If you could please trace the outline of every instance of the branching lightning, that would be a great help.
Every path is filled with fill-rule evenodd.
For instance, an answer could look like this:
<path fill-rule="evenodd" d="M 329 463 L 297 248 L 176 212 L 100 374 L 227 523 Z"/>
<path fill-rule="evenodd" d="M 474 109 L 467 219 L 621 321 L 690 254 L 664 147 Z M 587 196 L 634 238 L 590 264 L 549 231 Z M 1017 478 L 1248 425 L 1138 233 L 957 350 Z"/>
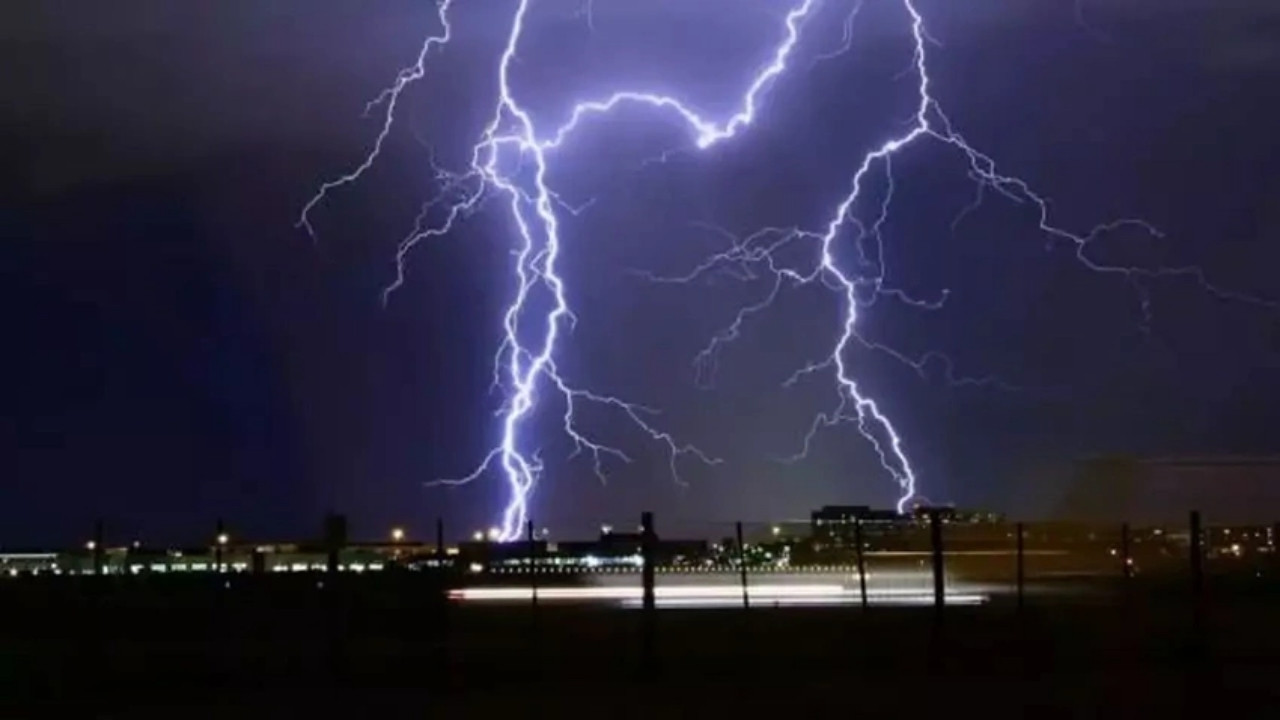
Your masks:
<path fill-rule="evenodd" d="M 865 339 L 857 330 L 859 309 L 881 296 L 893 296 L 923 310 L 939 307 L 947 293 L 938 302 L 918 301 L 897 290 L 885 288 L 881 227 L 891 207 L 894 185 L 892 158 L 922 141 L 934 140 L 961 152 L 968 163 L 970 176 L 980 189 L 974 203 L 961 212 L 967 215 L 982 199 L 981 191 L 988 188 L 1016 202 L 1029 204 L 1035 210 L 1038 229 L 1054 241 L 1071 244 L 1077 260 L 1093 272 L 1121 275 L 1141 291 L 1141 280 L 1175 276 L 1189 276 L 1204 289 L 1221 298 L 1271 306 L 1272 302 L 1223 289 L 1210 283 L 1199 267 L 1168 267 L 1148 268 L 1112 265 L 1092 259 L 1088 252 L 1093 241 L 1120 229 L 1135 228 L 1160 238 L 1160 231 L 1140 219 L 1124 219 L 1097 226 L 1085 234 L 1073 233 L 1052 223 L 1049 201 L 1020 179 L 1002 174 L 993 159 L 971 145 L 957 132 L 932 93 L 927 50 L 934 43 L 914 0 L 899 0 L 910 21 L 913 50 L 911 72 L 917 80 L 917 104 L 912 123 L 904 132 L 866 153 L 853 175 L 848 193 L 835 208 L 824 228 L 817 231 L 791 230 L 773 243 L 758 248 L 745 241 L 699 265 L 692 274 L 676 280 L 687 281 L 723 263 L 762 265 L 778 280 L 763 301 L 742 308 L 728 328 L 717 335 L 698 358 L 702 362 L 739 335 L 744 319 L 769 307 L 785 280 L 802 285 L 818 281 L 843 295 L 844 321 L 829 357 L 800 369 L 784 383 L 790 386 L 807 374 L 832 371 L 839 391 L 834 409 L 818 414 L 804 437 L 801 450 L 786 460 L 795 462 L 805 457 L 818 430 L 851 421 L 872 445 L 884 470 L 901 486 L 897 509 L 904 512 L 916 494 L 917 476 L 904 449 L 903 440 L 877 403 L 862 392 L 848 365 L 848 354 L 853 344 L 887 353 L 923 374 L 928 361 L 936 358 L 945 366 L 948 380 L 955 384 L 1011 386 L 997 377 L 956 378 L 950 358 L 934 351 L 914 360 L 891 348 Z M 858 231 L 857 244 L 870 237 L 879 246 L 876 272 L 870 276 L 853 274 L 841 268 L 835 259 L 834 246 L 843 227 L 852 224 Z M 786 243 L 803 239 L 817 242 L 821 256 L 816 268 L 804 272 L 777 266 L 773 252 Z M 877 219 L 869 231 L 854 216 L 866 182 L 876 166 L 883 166 L 886 189 Z M 767 229 L 747 239 L 775 233 L 776 229 Z M 869 288 L 871 301 L 862 300 L 863 288 Z M 1143 292 L 1143 312 L 1149 312 L 1149 302 Z"/>
<path fill-rule="evenodd" d="M 607 461 L 629 462 L 631 456 L 582 432 L 574 419 L 577 407 L 588 402 L 620 413 L 668 453 L 672 475 L 679 481 L 678 460 L 686 456 L 714 465 L 719 459 L 679 440 L 653 424 L 654 410 L 621 399 L 573 386 L 560 373 L 555 359 L 565 333 L 576 322 L 559 268 L 562 250 L 561 212 L 575 214 L 547 183 L 555 153 L 591 118 L 639 105 L 664 111 L 687 128 L 695 149 L 704 150 L 737 138 L 755 122 L 766 90 L 788 72 L 800 43 L 802 26 L 817 13 L 820 0 L 797 0 L 785 16 L 781 39 L 740 96 L 735 113 L 721 120 L 708 119 L 680 98 L 630 89 L 575 104 L 565 124 L 541 134 L 510 79 L 533 0 L 514 0 L 510 29 L 497 66 L 498 93 L 492 117 L 472 149 L 468 168 L 458 173 L 435 169 L 443 190 L 420 212 L 413 229 L 397 246 L 397 275 L 386 291 L 388 295 L 404 283 L 407 254 L 422 240 L 446 235 L 491 199 L 504 201 L 516 233 L 513 297 L 503 317 L 503 340 L 495 356 L 494 386 L 504 391 L 501 439 L 471 474 L 443 484 L 464 484 L 495 470 L 503 476 L 511 494 L 499 526 L 499 540 L 517 539 L 528 516 L 529 499 L 545 468 L 527 436 L 527 425 L 548 390 L 563 402 L 562 428 L 578 454 L 590 455 L 596 475 L 605 478 Z M 914 358 L 862 336 L 858 330 L 859 311 L 885 298 L 925 311 L 941 309 L 950 291 L 922 300 L 888 283 L 882 233 L 894 196 L 893 158 L 909 148 L 931 140 L 960 152 L 978 191 L 971 212 L 989 190 L 1034 209 L 1039 230 L 1051 240 L 1072 245 L 1076 259 L 1092 272 L 1119 275 L 1141 289 L 1143 280 L 1185 275 L 1219 297 L 1270 304 L 1213 286 L 1198 267 L 1150 268 L 1110 265 L 1091 258 L 1091 243 L 1119 229 L 1136 229 L 1159 237 L 1157 230 L 1139 219 L 1118 220 L 1079 235 L 1051 223 L 1049 201 L 1018 178 L 1000 173 L 993 158 L 974 148 L 956 130 L 932 94 L 927 49 L 933 43 L 915 0 L 895 0 L 903 9 L 913 45 L 909 74 L 916 79 L 916 107 L 906 130 L 869 151 L 855 168 L 846 193 L 818 229 L 764 228 L 742 238 L 681 277 L 649 277 L 659 282 L 690 282 L 712 271 L 728 271 L 744 278 L 772 277 L 765 297 L 739 310 L 732 322 L 713 338 L 695 360 L 701 383 L 712 381 L 719 352 L 739 336 L 751 317 L 768 309 L 784 289 L 813 284 L 837 293 L 844 315 L 827 356 L 802 368 L 784 383 L 789 386 L 812 374 L 831 373 L 837 391 L 833 407 L 815 417 L 794 460 L 802 459 L 819 430 L 849 421 L 870 442 L 884 469 L 900 488 L 898 510 L 904 510 L 916 495 L 917 476 L 900 435 L 878 403 L 866 394 L 853 376 L 850 357 L 855 347 L 885 353 L 924 374 L 930 364 L 940 364 L 950 384 L 1011 386 L 998 378 L 956 376 L 952 359 L 936 351 Z M 310 215 L 330 193 L 358 180 L 375 163 L 394 124 L 397 104 L 404 89 L 424 76 L 430 52 L 448 44 L 453 35 L 450 12 L 456 0 L 441 0 L 437 8 L 441 32 L 426 39 L 414 63 L 400 72 L 392 84 L 370 102 L 366 112 L 382 109 L 382 124 L 370 151 L 355 169 L 323 185 L 303 209 L 298 224 L 314 236 Z M 885 188 L 876 218 L 867 226 L 855 216 L 865 187 L 879 176 Z M 843 268 L 836 258 L 836 246 L 844 228 L 854 227 L 859 268 Z M 807 267 L 788 267 L 776 252 L 794 243 L 808 243 L 817 250 Z M 850 50 L 855 22 L 863 3 L 856 0 L 846 14 L 841 47 L 814 59 L 815 63 Z M 530 316 L 534 316 L 539 331 L 530 339 Z M 593 4 L 583 5 L 590 26 Z M 540 301 L 550 309 L 535 311 Z"/>
<path fill-rule="evenodd" d="M 449 12 L 454 0 L 440 0 L 437 17 L 442 29 L 441 34 L 428 36 L 422 45 L 414 63 L 400 71 L 392 85 L 385 89 L 366 105 L 365 112 L 366 117 L 380 106 L 386 107 L 382 122 L 371 149 L 363 161 L 353 170 L 333 180 L 324 183 L 302 209 L 297 226 L 307 231 L 314 239 L 316 235 L 310 220 L 310 213 L 333 191 L 357 181 L 371 168 L 381 153 L 383 146 L 393 127 L 397 105 L 404 89 L 425 76 L 427 59 L 433 49 L 446 45 L 452 38 L 452 27 L 449 17 Z"/>

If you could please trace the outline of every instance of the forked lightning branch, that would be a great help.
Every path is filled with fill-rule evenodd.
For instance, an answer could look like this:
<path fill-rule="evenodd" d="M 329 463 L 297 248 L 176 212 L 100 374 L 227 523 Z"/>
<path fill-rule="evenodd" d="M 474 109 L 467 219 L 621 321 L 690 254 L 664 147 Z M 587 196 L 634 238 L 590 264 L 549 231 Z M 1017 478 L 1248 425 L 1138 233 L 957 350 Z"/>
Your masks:
<path fill-rule="evenodd" d="M 530 426 L 536 413 L 562 410 L 562 430 L 602 477 L 610 463 L 627 463 L 632 457 L 620 447 L 597 438 L 576 422 L 576 408 L 592 402 L 628 417 L 641 437 L 666 451 L 673 476 L 680 483 L 680 463 L 690 460 L 715 465 L 721 459 L 678 439 L 657 424 L 646 407 L 598 390 L 579 387 L 562 375 L 557 364 L 574 317 L 562 268 L 563 216 L 570 212 L 548 181 L 560 150 L 574 141 L 575 132 L 599 116 L 647 107 L 662 110 L 655 120 L 685 127 L 691 153 L 725 143 L 746 141 L 772 87 L 831 54 L 830 49 L 805 50 L 805 29 L 827 13 L 842 13 L 845 52 L 854 44 L 853 24 L 864 3 L 806 0 L 779 10 L 778 42 L 760 53 L 759 66 L 730 115 L 710 118 L 698 110 L 698 98 L 655 94 L 644 88 L 621 88 L 607 96 L 582 99 L 572 107 L 563 126 L 543 128 L 525 105 L 529 97 L 511 81 L 531 14 L 541 10 L 538 0 L 510 0 L 511 13 L 505 43 L 493 65 L 498 91 L 489 121 L 477 131 L 468 166 L 455 171 L 432 168 L 442 183 L 440 195 L 427 203 L 412 232 L 398 244 L 396 277 L 387 293 L 403 284 L 405 259 L 419 242 L 446 235 L 475 213 L 497 206 L 509 216 L 516 253 L 503 325 L 504 338 L 495 356 L 495 381 L 503 393 L 499 441 L 468 475 L 435 483 L 460 484 L 486 477 L 501 478 L 510 493 L 498 525 L 499 540 L 519 539 L 529 514 L 529 499 L 544 470 Z M 1159 236 L 1158 230 L 1138 219 L 1119 219 L 1079 232 L 1054 224 L 1046 198 L 1019 178 L 999 169 L 994 159 L 965 140 L 934 97 L 930 69 L 931 38 L 920 0 L 882 0 L 879 4 L 898 16 L 910 44 L 915 101 L 911 122 L 896 135 L 882 139 L 851 168 L 841 198 L 824 218 L 799 218 L 792 228 L 763 228 L 680 277 L 658 279 L 685 283 L 724 264 L 748 265 L 776 279 L 768 296 L 742 309 L 708 347 L 713 353 L 738 336 L 753 316 L 767 311 L 783 288 L 816 284 L 830 290 L 843 309 L 838 324 L 831 329 L 830 355 L 799 370 L 790 382 L 827 378 L 831 388 L 830 405 L 817 412 L 809 428 L 797 428 L 805 455 L 816 432 L 848 423 L 874 448 L 886 477 L 899 487 L 898 510 L 905 510 L 916 494 L 918 479 L 903 438 L 885 412 L 860 385 L 850 358 L 856 346 L 880 349 L 918 368 L 928 357 L 916 360 L 860 336 L 859 317 L 877 297 L 904 303 L 926 312 L 946 300 L 919 300 L 886 285 L 883 269 L 856 272 L 837 261 L 837 247 L 852 229 L 856 242 L 880 242 L 879 228 L 892 211 L 894 157 L 918 145 L 933 144 L 960 155 L 977 186 L 1032 209 L 1028 219 L 1052 240 L 1068 244 L 1085 268 L 1132 282 L 1185 275 L 1208 291 L 1225 298 L 1265 303 L 1212 286 L 1198 267 L 1131 267 L 1103 263 L 1091 251 L 1092 242 L 1123 228 Z M 313 234 L 312 214 L 332 193 L 358 180 L 376 162 L 395 124 L 402 94 L 429 71 L 428 59 L 447 48 L 463 27 L 455 27 L 453 13 L 465 0 L 443 0 L 438 6 L 439 31 L 425 39 L 417 58 L 365 110 L 380 113 L 380 128 L 367 155 L 352 170 L 323 185 L 303 209 L 298 224 Z M 882 182 L 880 216 L 871 224 L 855 216 L 867 186 Z M 811 250 L 803 266 L 787 265 L 777 250 L 798 243 Z M 588 21 L 607 8 L 597 6 Z"/>

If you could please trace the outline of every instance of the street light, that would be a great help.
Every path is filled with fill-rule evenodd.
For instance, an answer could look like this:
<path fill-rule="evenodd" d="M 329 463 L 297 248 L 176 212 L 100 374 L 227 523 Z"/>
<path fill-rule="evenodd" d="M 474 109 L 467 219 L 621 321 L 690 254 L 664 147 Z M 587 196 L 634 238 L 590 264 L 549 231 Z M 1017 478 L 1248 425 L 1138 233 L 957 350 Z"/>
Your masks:
<path fill-rule="evenodd" d="M 774 525 L 771 530 L 773 536 L 775 537 L 779 536 L 781 532 L 781 527 Z"/>
<path fill-rule="evenodd" d="M 492 542 L 496 542 L 500 539 L 501 535 L 501 530 L 496 527 L 491 527 L 488 532 L 488 539 Z"/>
<path fill-rule="evenodd" d="M 92 540 L 88 540 L 85 545 L 86 550 L 92 551 L 96 549 L 96 542 Z"/>
<path fill-rule="evenodd" d="M 229 541 L 229 537 L 227 533 L 219 533 L 216 538 L 216 541 L 219 546 L 226 546 Z"/>
<path fill-rule="evenodd" d="M 398 543 L 404 540 L 405 535 L 405 531 L 399 527 L 394 527 L 391 532 L 391 537 L 394 542 Z"/>

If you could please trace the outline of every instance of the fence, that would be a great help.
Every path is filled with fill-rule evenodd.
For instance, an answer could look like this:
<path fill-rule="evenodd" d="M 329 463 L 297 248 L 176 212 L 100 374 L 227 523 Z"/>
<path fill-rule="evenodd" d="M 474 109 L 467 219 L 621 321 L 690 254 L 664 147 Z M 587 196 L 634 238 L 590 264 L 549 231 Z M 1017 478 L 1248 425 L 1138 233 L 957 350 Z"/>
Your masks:
<path fill-rule="evenodd" d="M 589 541 L 555 541 L 528 525 L 521 541 L 448 543 L 443 522 L 423 541 L 394 530 L 373 544 L 349 541 L 344 521 L 333 516 L 317 542 L 258 545 L 237 540 L 233 525 L 213 526 L 204 545 L 177 553 L 116 544 L 101 524 L 83 547 L 60 554 L 5 559 L 0 596 L 7 617 L 56 617 L 54 622 L 13 623 L 2 634 L 61 633 L 109 648 L 123 636 L 131 642 L 172 642 L 175 634 L 205 633 L 200 641 L 225 644 L 214 656 L 235 659 L 237 672 L 249 672 L 266 636 L 273 652 L 297 655 L 272 667 L 329 663 L 345 672 L 366 666 L 390 673 L 422 668 L 441 677 L 525 657 L 538 657 L 536 672 L 601 673 L 621 667 L 665 668 L 664 672 L 741 672 L 742 664 L 772 668 L 779 658 L 810 658 L 810 666 L 835 666 L 870 653 L 881 668 L 884 654 L 943 648 L 957 658 L 967 653 L 1042 658 L 1048 643 L 1018 653 L 1046 616 L 1062 624 L 1084 612 L 1090 624 L 1064 625 L 1053 642 L 1102 627 L 1109 643 L 1143 619 L 1156 639 L 1236 622 L 1236 636 L 1248 639 L 1268 617 L 1280 587 L 1277 527 L 1231 527 L 1202 523 L 1194 512 L 1180 527 L 1144 528 L 1071 524 L 970 522 L 937 512 L 897 523 L 862 517 L 828 524 L 719 523 L 709 541 L 680 541 L 663 535 L 659 517 L 646 513 Z M 37 564 L 58 563 L 63 577 L 41 570 Z M 380 657 L 412 658 L 378 666 Z"/>
<path fill-rule="evenodd" d="M 402 528 L 375 542 L 350 542 L 344 517 L 328 516 L 316 542 L 257 544 L 236 539 L 219 520 L 205 543 L 184 549 L 142 547 L 137 543 L 111 544 L 101 521 L 81 549 L 50 553 L 0 554 L 0 574 L 141 575 L 184 573 L 261 574 L 405 570 L 440 575 L 456 600 L 621 600 L 623 605 L 650 608 L 696 605 L 739 606 L 929 604 L 1010 604 L 1022 607 L 1039 602 L 1112 602 L 1134 592 L 1202 597 L 1210 586 L 1217 592 L 1245 592 L 1274 586 L 1280 578 L 1280 524 L 1264 527 L 1208 525 L 1193 511 L 1181 527 L 976 521 L 932 510 L 908 518 L 850 514 L 803 523 L 734 522 L 713 524 L 710 540 L 675 540 L 661 534 L 652 513 L 642 513 L 638 523 L 603 525 L 598 539 L 555 541 L 528 522 L 521 540 L 499 544 L 482 535 L 460 543 L 447 544 L 445 524 L 438 520 L 430 541 L 410 539 Z"/>

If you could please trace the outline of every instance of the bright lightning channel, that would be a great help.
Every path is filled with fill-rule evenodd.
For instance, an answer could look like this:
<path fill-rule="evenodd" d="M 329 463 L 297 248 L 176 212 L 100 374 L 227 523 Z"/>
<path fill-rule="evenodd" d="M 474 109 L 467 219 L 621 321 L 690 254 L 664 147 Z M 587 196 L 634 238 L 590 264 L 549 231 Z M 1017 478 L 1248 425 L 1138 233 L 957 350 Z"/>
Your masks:
<path fill-rule="evenodd" d="M 488 191 L 505 197 L 519 237 L 514 298 L 503 315 L 504 338 L 496 357 L 501 368 L 495 379 L 509 394 L 503 407 L 502 440 L 470 475 L 443 484 L 465 484 L 499 464 L 511 492 L 497 535 L 504 542 L 519 538 L 528 516 L 528 500 L 543 470 L 542 462 L 522 448 L 521 428 L 535 408 L 540 380 L 561 394 L 566 407 L 562 425 L 578 451 L 592 454 L 597 475 L 603 476 L 603 457 L 629 461 L 627 454 L 586 437 L 574 424 L 574 409 L 579 402 L 592 402 L 619 410 L 650 437 L 668 448 L 672 472 L 679 481 L 676 460 L 688 454 L 712 465 L 721 461 L 693 446 L 680 443 L 646 419 L 653 411 L 633 403 L 572 387 L 559 375 L 554 358 L 562 329 L 575 321 L 557 265 L 561 250 L 557 195 L 547 185 L 548 155 L 558 149 L 586 119 L 628 104 L 643 104 L 674 111 L 695 130 L 697 148 L 704 149 L 735 136 L 755 119 L 761 94 L 783 72 L 799 38 L 799 24 L 817 5 L 817 0 L 805 0 L 786 15 L 786 31 L 769 64 L 756 74 L 742 98 L 740 109 L 722 123 L 706 120 L 675 97 L 632 91 L 618 92 L 603 100 L 577 103 L 567 123 L 543 140 L 530 114 L 520 103 L 510 83 L 510 68 L 516 58 L 531 0 L 519 0 L 498 66 L 498 99 L 493 116 L 472 152 L 470 168 L 460 175 L 436 174 L 447 178 L 446 191 L 459 197 L 450 200 L 443 223 L 424 227 L 431 203 L 424 207 L 413 232 L 398 245 L 397 276 L 386 292 L 394 291 L 403 281 L 405 256 L 420 241 L 450 233 L 457 221 L 475 211 Z M 438 20 L 444 31 L 425 40 L 415 64 L 406 69 L 369 106 L 385 106 L 382 127 L 369 154 L 354 170 L 323 185 L 301 213 L 299 225 L 313 233 L 309 214 L 332 191 L 358 180 L 375 162 L 394 122 L 397 103 L 404 88 L 424 75 L 427 54 L 452 39 L 451 0 L 438 4 Z M 527 310 L 531 293 L 540 288 L 550 292 L 551 300 L 540 338 L 531 346 L 522 339 L 518 327 Z M 533 169 L 531 187 L 523 187 L 503 168 L 513 161 L 528 162 Z"/>
<path fill-rule="evenodd" d="M 799 41 L 801 24 L 813 14 L 820 0 L 802 0 L 786 14 L 784 35 L 769 61 L 751 80 L 734 114 L 720 122 L 705 118 L 678 98 L 627 89 L 600 99 L 576 103 L 566 123 L 544 137 L 512 88 L 510 77 L 532 0 L 518 0 L 498 66 L 498 96 L 493 115 L 472 150 L 469 168 L 463 173 L 436 172 L 445 187 L 438 197 L 424 206 L 412 232 L 397 246 L 397 276 L 385 292 L 390 293 L 403 284 L 406 255 L 420 241 L 447 234 L 492 195 L 505 199 L 518 236 L 514 296 L 503 317 L 504 338 L 496 354 L 495 381 L 508 394 L 502 409 L 502 438 L 470 475 L 443 484 L 466 484 L 499 465 L 510 492 L 497 537 L 505 542 L 519 538 L 528 516 L 528 501 L 544 469 L 536 453 L 527 450 L 521 430 L 537 406 L 539 385 L 558 392 L 564 402 L 563 429 L 575 445 L 575 453 L 590 453 L 597 474 L 603 477 L 605 457 L 630 461 L 624 452 L 592 440 L 577 429 L 573 418 L 578 403 L 594 403 L 620 411 L 650 438 L 668 448 L 672 473 L 678 480 L 677 459 L 688 454 L 712 465 L 720 460 L 681 442 L 651 424 L 652 411 L 639 405 L 572 386 L 558 372 L 555 357 L 562 331 L 575 321 L 558 267 L 561 251 L 559 209 L 567 209 L 547 183 L 550 158 L 586 119 L 630 105 L 645 105 L 671 112 L 689 127 L 696 147 L 702 151 L 736 136 L 755 121 L 763 93 L 786 71 Z M 859 236 L 880 242 L 879 232 L 892 195 L 891 157 L 921 140 L 932 138 L 961 151 L 969 160 L 971 177 L 980 185 L 1039 208 L 1039 228 L 1052 238 L 1075 244 L 1077 258 L 1092 271 L 1121 274 L 1130 279 L 1187 274 L 1219 296 L 1255 301 L 1211 286 L 1198 268 L 1135 268 L 1106 265 L 1089 259 L 1086 249 L 1101 234 L 1132 225 L 1157 235 L 1157 231 L 1139 220 L 1121 220 L 1080 235 L 1050 225 L 1048 202 L 1019 179 L 998 173 L 994 160 L 969 145 L 957 132 L 930 93 L 925 21 L 912 0 L 898 0 L 910 18 L 914 50 L 912 69 L 918 79 L 918 105 L 911 128 L 867 154 L 853 175 L 850 189 L 821 231 L 769 229 L 753 237 L 771 236 L 777 239 L 761 248 L 747 241 L 701 265 L 686 281 L 724 262 L 745 266 L 763 263 L 778 281 L 765 301 L 744 310 L 713 349 L 734 339 L 748 316 L 767 307 L 786 281 L 801 284 L 817 282 L 840 293 L 846 311 L 830 356 L 801 370 L 791 381 L 823 369 L 833 371 L 840 397 L 835 411 L 818 415 L 805 438 L 805 449 L 819 428 L 851 420 L 879 455 L 883 468 L 900 486 L 899 511 L 915 497 L 917 478 L 898 433 L 874 400 L 864 394 L 850 372 L 845 356 L 852 343 L 890 351 L 861 337 L 857 331 L 858 308 L 869 303 L 859 293 L 870 284 L 872 297 L 891 297 L 923 309 L 935 308 L 947 298 L 919 301 L 884 285 L 883 252 L 874 278 L 853 275 L 839 267 L 833 254 L 837 235 L 847 222 L 861 226 L 852 215 L 870 171 L 883 165 L 889 190 L 876 225 Z M 323 184 L 303 209 L 298 224 L 314 237 L 310 215 L 328 194 L 360 179 L 375 163 L 394 124 L 398 101 L 405 88 L 423 77 L 429 53 L 448 44 L 454 34 L 449 16 L 455 0 L 441 0 L 437 7 L 441 32 L 425 39 L 415 63 L 400 72 L 393 84 L 371 101 L 365 112 L 383 107 L 382 124 L 369 153 L 355 169 Z M 815 241 L 821 250 L 815 267 L 801 271 L 777 265 L 771 251 L 795 240 Z M 534 343 L 526 342 L 518 331 L 536 291 L 549 292 L 551 306 L 542 317 L 542 331 Z M 841 53 L 850 47 L 859 2 L 847 16 Z M 520 181 L 504 168 L 529 163 L 530 180 Z M 436 205 L 445 205 L 444 219 L 433 225 L 427 220 Z M 898 355 L 921 372 L 935 353 L 915 361 Z M 953 365 L 942 355 L 950 379 Z"/>
<path fill-rule="evenodd" d="M 894 192 L 893 157 L 921 141 L 933 139 L 962 152 L 969 165 L 969 175 L 981 190 L 985 188 L 1037 209 L 1038 229 L 1052 239 L 1073 245 L 1076 259 L 1092 272 L 1122 275 L 1140 292 L 1144 313 L 1149 313 L 1149 300 L 1141 280 L 1186 275 L 1216 297 L 1276 308 L 1276 303 L 1211 285 L 1199 266 L 1149 268 L 1111 265 L 1090 258 L 1089 247 L 1096 239 L 1120 229 L 1135 228 L 1160 239 L 1160 231 L 1140 219 L 1124 219 L 1097 226 L 1085 234 L 1074 233 L 1051 223 L 1049 201 L 1020 179 L 1000 173 L 994 160 L 968 143 L 956 130 L 932 94 L 927 49 L 933 42 L 914 0 L 899 0 L 910 21 L 913 50 L 911 69 L 917 80 L 916 109 L 908 129 L 865 154 L 851 180 L 849 193 L 838 203 L 825 226 L 816 231 L 793 228 L 764 228 L 741 240 L 735 239 L 730 250 L 710 257 L 685 276 L 652 279 L 670 282 L 687 282 L 728 264 L 742 275 L 754 278 L 760 266 L 775 278 L 762 300 L 740 309 L 732 323 L 715 336 L 695 360 L 701 379 L 713 376 L 719 349 L 739 337 L 746 319 L 770 307 L 785 286 L 818 282 L 842 295 L 845 316 L 829 357 L 800 369 L 783 384 L 791 386 L 810 373 L 832 371 L 839 391 L 834 409 L 816 415 L 797 454 L 785 459 L 792 462 L 805 459 L 818 430 L 851 421 L 877 454 L 883 470 L 900 485 L 897 510 L 904 513 L 917 495 L 917 476 L 897 430 L 878 404 L 863 392 L 849 370 L 847 357 L 853 344 L 886 353 L 923 374 L 929 361 L 940 361 L 945 368 L 947 381 L 954 385 L 992 385 L 1013 390 L 1013 386 L 994 376 L 977 378 L 957 377 L 950 357 L 931 351 L 916 360 L 858 333 L 859 308 L 872 304 L 877 297 L 891 297 L 921 310 L 939 309 L 949 293 L 945 289 L 937 300 L 917 300 L 901 290 L 886 287 L 881 229 L 888 215 Z M 841 268 L 835 258 L 836 239 L 847 224 L 859 230 L 854 242 L 861 254 L 864 240 L 871 238 L 878 248 L 873 276 L 855 275 Z M 878 166 L 883 167 L 886 188 L 878 217 L 869 230 L 854 215 L 870 173 Z M 815 241 L 821 251 L 814 267 L 800 270 L 779 265 L 774 252 L 797 240 Z M 841 54 L 851 48 L 851 28 L 862 3 L 855 3 L 846 20 Z"/>

